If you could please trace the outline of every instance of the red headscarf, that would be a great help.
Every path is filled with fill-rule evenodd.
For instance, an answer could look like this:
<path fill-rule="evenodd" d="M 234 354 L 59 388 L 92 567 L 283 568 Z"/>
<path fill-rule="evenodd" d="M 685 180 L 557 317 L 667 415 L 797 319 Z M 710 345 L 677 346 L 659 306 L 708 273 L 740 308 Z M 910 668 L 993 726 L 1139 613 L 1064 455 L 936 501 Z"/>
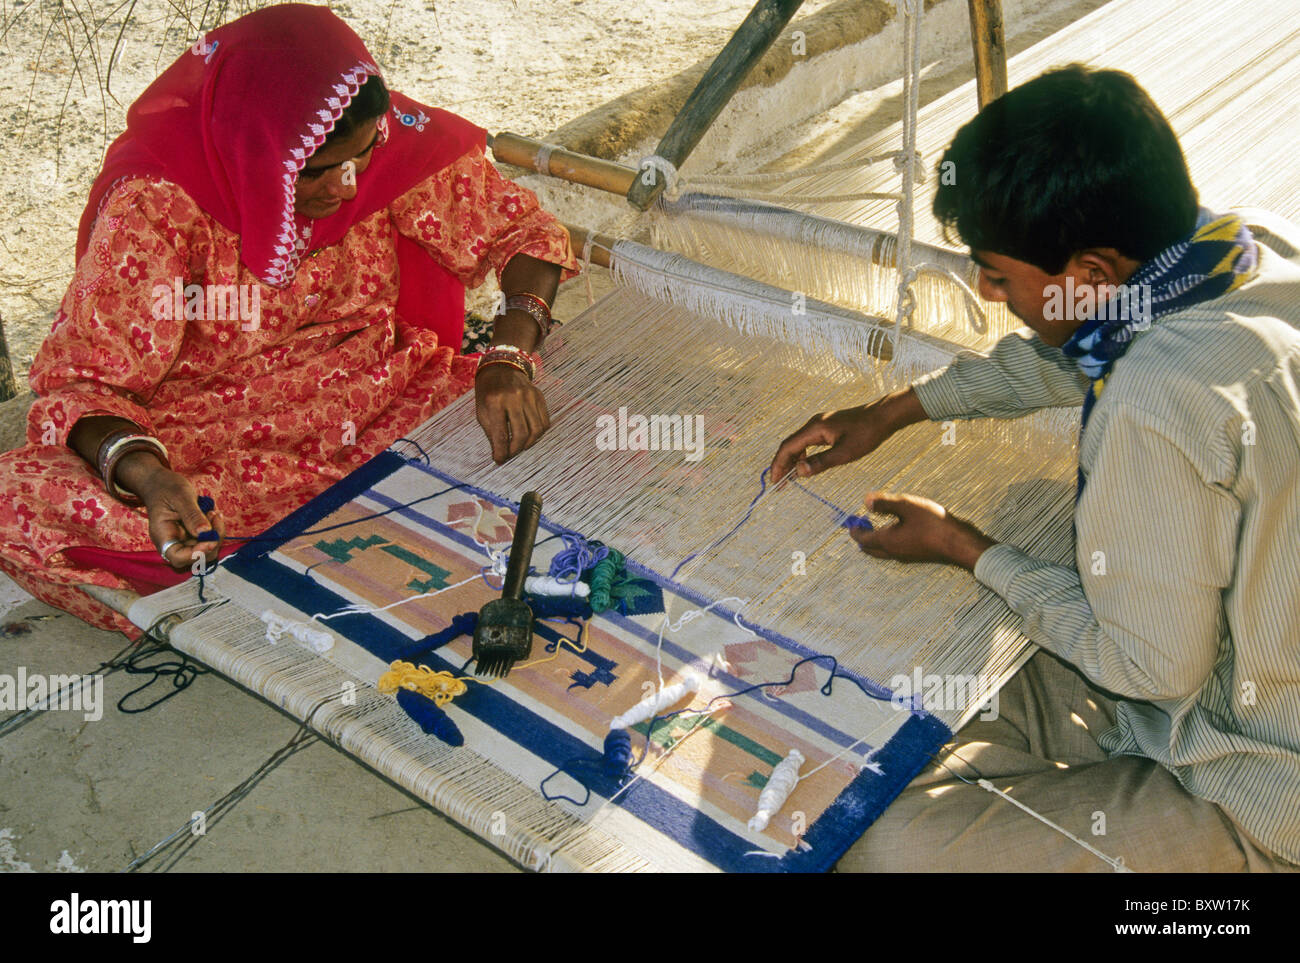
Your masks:
<path fill-rule="evenodd" d="M 85 253 L 95 219 L 108 190 L 125 176 L 153 175 L 181 186 L 208 215 L 241 237 L 241 262 L 265 283 L 278 287 L 290 284 L 303 255 L 339 241 L 353 226 L 484 141 L 485 131 L 445 111 L 423 106 L 393 91 L 391 111 L 379 120 L 380 141 L 363 176 L 357 179 L 357 195 L 328 217 L 316 221 L 294 213 L 297 174 L 325 140 L 363 82 L 380 72 L 357 34 L 327 8 L 303 4 L 283 4 L 262 9 L 207 33 L 150 85 L 128 110 L 126 131 L 111 145 L 80 222 L 77 259 Z M 399 314 L 423 327 L 458 301 L 457 331 L 463 323 L 463 286 L 410 242 L 398 246 L 402 276 Z"/>

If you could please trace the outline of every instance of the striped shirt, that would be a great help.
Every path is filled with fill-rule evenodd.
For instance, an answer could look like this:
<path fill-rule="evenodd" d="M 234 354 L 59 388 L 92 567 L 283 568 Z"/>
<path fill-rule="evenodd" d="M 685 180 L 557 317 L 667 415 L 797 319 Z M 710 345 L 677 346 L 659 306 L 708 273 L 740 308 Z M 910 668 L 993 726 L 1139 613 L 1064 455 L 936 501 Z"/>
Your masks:
<path fill-rule="evenodd" d="M 1113 366 L 1081 440 L 1078 458 L 1087 483 L 1075 511 L 1076 567 L 1049 564 L 1002 543 L 985 551 L 974 574 L 1022 617 L 1026 635 L 1121 698 L 1116 725 L 1097 738 L 1111 754 L 1139 754 L 1163 764 L 1191 792 L 1223 807 L 1255 839 L 1285 860 L 1300 864 L 1300 330 L 1300 257 L 1289 260 L 1261 242 L 1259 276 L 1236 292 L 1155 321 Z M 931 420 L 1018 416 L 1042 407 L 1080 405 L 1089 384 L 1074 362 L 1027 331 L 1004 336 L 987 357 L 964 353 L 945 370 L 917 381 L 916 394 Z"/>

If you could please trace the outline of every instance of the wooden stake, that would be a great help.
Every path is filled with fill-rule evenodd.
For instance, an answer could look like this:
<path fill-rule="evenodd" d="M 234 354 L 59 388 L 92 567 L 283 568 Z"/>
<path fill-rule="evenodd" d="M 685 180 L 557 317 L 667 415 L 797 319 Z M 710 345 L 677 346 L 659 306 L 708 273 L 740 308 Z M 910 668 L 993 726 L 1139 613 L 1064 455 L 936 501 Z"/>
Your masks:
<path fill-rule="evenodd" d="M 990 102 L 1007 92 L 1008 82 L 1001 0 L 968 0 L 977 84 L 978 104 L 981 110 Z"/>
<path fill-rule="evenodd" d="M 758 0 L 753 9 L 705 73 L 659 143 L 655 153 L 679 169 L 726 104 L 801 5 L 802 0 Z M 646 210 L 665 188 L 664 178 L 655 170 L 649 168 L 638 176 L 627 193 L 629 203 L 641 210 Z"/>

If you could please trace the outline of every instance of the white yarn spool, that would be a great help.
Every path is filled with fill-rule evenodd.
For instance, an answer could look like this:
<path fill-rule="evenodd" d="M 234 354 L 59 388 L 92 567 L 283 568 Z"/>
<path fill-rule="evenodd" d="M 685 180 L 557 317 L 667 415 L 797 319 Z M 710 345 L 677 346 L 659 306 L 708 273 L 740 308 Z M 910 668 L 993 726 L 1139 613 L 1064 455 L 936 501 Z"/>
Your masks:
<path fill-rule="evenodd" d="M 574 596 L 585 599 L 589 596 L 590 588 L 587 583 L 580 581 L 563 581 L 551 576 L 528 576 L 525 581 L 525 589 L 528 593 L 539 596 L 566 597 Z"/>
<path fill-rule="evenodd" d="M 313 628 L 306 623 L 289 619 L 270 610 L 265 610 L 259 618 L 267 625 L 266 638 L 269 643 L 276 644 L 284 634 L 288 634 L 316 653 L 326 652 L 334 646 L 334 640 L 331 634 L 325 631 Z"/>
<path fill-rule="evenodd" d="M 749 820 L 748 825 L 751 830 L 760 831 L 765 830 L 772 816 L 778 813 L 798 781 L 798 772 L 806 759 L 798 749 L 792 749 L 785 759 L 774 768 L 765 787 L 760 793 L 757 811 L 754 817 Z"/>
<path fill-rule="evenodd" d="M 626 728 L 651 718 L 680 701 L 685 697 L 698 691 L 701 684 L 699 676 L 692 673 L 686 675 L 682 682 L 664 687 L 641 701 L 621 715 L 614 718 L 609 725 L 610 730 Z"/>

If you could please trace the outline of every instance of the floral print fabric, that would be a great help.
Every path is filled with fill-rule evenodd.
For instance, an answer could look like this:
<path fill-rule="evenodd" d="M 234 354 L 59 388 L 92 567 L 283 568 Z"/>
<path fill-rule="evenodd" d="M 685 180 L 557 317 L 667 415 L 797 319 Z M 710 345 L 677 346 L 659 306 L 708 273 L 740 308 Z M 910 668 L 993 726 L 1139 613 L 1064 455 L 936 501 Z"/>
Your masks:
<path fill-rule="evenodd" d="M 166 445 L 173 468 L 214 499 L 231 536 L 253 536 L 327 488 L 473 385 L 474 363 L 427 331 L 397 322 L 396 234 L 413 239 L 470 288 L 521 252 L 563 266 L 565 278 L 578 270 L 565 231 L 529 191 L 502 179 L 478 148 L 353 227 L 340 243 L 305 257 L 291 286 L 279 290 L 262 284 L 239 263 L 239 238 L 208 217 L 177 185 L 143 178 L 125 180 L 110 191 L 49 335 L 32 365 L 31 385 L 39 397 L 29 412 L 28 445 L 0 456 L 0 567 L 32 593 L 95 624 L 136 634 L 126 621 L 72 587 L 76 582 L 125 587 L 111 572 L 76 567 L 63 553 L 68 547 L 87 546 L 125 552 L 154 552 L 144 511 L 111 498 L 95 471 L 67 446 L 68 432 L 85 415 L 117 415 L 135 422 Z M 238 298 L 195 297 L 191 286 L 234 285 L 256 312 L 234 310 Z"/>

